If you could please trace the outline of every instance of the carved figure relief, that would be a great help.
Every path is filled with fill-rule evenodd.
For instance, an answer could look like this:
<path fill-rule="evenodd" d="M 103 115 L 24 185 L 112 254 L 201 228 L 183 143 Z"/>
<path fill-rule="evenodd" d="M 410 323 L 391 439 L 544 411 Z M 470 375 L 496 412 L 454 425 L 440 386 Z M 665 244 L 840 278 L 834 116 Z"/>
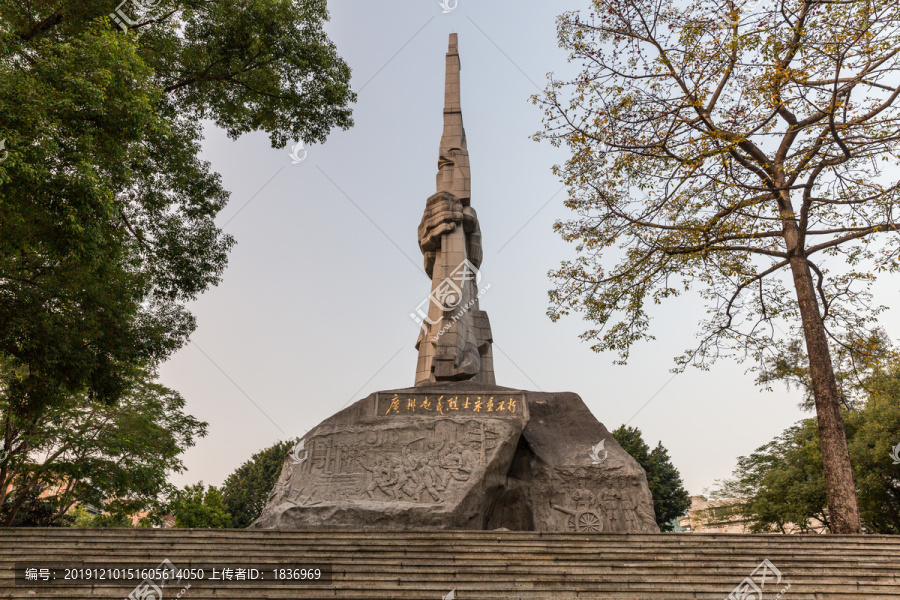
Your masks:
<path fill-rule="evenodd" d="M 588 490 L 581 488 L 572 493 L 571 498 L 574 503 L 574 508 L 559 507 L 550 502 L 551 507 L 568 515 L 565 525 L 567 530 L 571 532 L 600 533 L 604 530 L 596 495 Z"/>
<path fill-rule="evenodd" d="M 384 502 L 391 501 L 438 504 L 445 502 L 447 493 L 458 482 L 467 482 L 476 470 L 483 467 L 503 438 L 502 432 L 489 422 L 462 423 L 454 421 L 441 421 L 428 428 L 414 427 L 385 430 L 348 431 L 311 436 L 305 440 L 308 458 L 295 465 L 282 484 L 291 487 L 291 497 L 295 503 L 309 505 L 324 501 L 355 500 Z"/>

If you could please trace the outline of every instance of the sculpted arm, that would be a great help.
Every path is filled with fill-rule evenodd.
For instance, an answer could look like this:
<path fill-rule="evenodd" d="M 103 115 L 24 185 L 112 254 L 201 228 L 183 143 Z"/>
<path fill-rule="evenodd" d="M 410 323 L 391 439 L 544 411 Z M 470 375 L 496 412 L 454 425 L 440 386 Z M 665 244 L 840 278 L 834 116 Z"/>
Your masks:
<path fill-rule="evenodd" d="M 418 239 L 420 248 L 423 253 L 425 270 L 429 277 L 433 277 L 433 269 L 437 254 L 441 247 L 441 236 L 445 233 L 454 231 L 461 223 L 466 234 L 467 257 L 476 267 L 480 267 L 482 259 L 481 234 L 475 210 L 470 207 L 464 207 L 457 197 L 447 192 L 438 192 L 430 197 L 427 201 L 425 210 L 418 229 Z"/>

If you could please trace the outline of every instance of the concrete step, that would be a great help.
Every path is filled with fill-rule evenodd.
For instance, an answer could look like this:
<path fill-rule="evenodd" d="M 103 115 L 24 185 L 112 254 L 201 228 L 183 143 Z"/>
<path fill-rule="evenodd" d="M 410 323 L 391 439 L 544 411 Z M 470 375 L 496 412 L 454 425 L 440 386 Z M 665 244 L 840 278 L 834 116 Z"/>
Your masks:
<path fill-rule="evenodd" d="M 267 580 L 239 584 L 223 582 L 192 582 L 190 589 L 168 587 L 157 600 L 289 599 L 441 599 L 453 588 L 459 600 L 519 598 L 525 600 L 596 598 L 628 600 L 723 600 L 766 558 L 782 573 L 778 586 L 772 576 L 763 587 L 763 600 L 773 599 L 786 587 L 783 599 L 900 600 L 900 536 L 798 536 L 702 534 L 557 534 L 467 531 L 429 532 L 85 529 L 0 529 L 0 599 L 47 598 L 128 598 L 136 582 L 103 585 L 87 582 L 52 586 L 14 580 L 17 565 L 40 562 L 91 562 L 109 565 L 154 567 L 166 558 L 178 568 L 215 564 L 234 567 L 279 563 L 331 564 L 334 575 L 329 585 L 279 585 Z"/>

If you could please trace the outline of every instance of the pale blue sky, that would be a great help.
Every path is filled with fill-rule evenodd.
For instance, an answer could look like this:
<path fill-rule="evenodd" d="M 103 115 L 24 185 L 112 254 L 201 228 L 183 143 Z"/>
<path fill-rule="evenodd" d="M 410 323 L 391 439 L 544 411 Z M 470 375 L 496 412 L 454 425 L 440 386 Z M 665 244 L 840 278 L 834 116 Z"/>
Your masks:
<path fill-rule="evenodd" d="M 353 71 L 353 86 L 359 95 L 352 130 L 333 133 L 326 144 L 308 147 L 307 159 L 292 165 L 288 149 L 272 149 L 265 134 L 247 135 L 234 142 L 211 126 L 203 150 L 233 196 L 218 220 L 237 239 L 223 283 L 191 305 L 199 324 L 189 344 L 161 368 L 162 382 L 185 395 L 190 413 L 210 423 L 210 434 L 185 455 L 188 472 L 173 479 L 178 486 L 200 480 L 216 485 L 255 452 L 279 440 L 296 437 L 342 407 L 375 391 L 412 385 L 415 372 L 417 326 L 408 315 L 430 292 L 415 234 L 427 198 L 433 191 L 442 121 L 444 62 L 448 33 L 459 32 L 463 112 L 472 167 L 472 206 L 478 211 L 484 242 L 483 283 L 492 287 L 480 300 L 492 323 L 497 384 L 516 388 L 577 392 L 610 431 L 630 419 L 652 446 L 662 439 L 692 495 L 731 473 L 737 456 L 747 454 L 802 417 L 797 391 L 760 392 L 742 366 L 724 361 L 706 373 L 693 369 L 672 379 L 673 357 L 694 344 L 695 326 L 704 313 L 696 297 L 687 296 L 664 305 L 655 314 L 656 341 L 636 346 L 629 366 L 613 366 L 614 356 L 594 354 L 577 336 L 588 326 L 576 315 L 554 324 L 546 317 L 548 272 L 574 251 L 551 230 L 554 221 L 568 216 L 561 185 L 549 169 L 566 158 L 565 152 L 528 139 L 541 127 L 541 111 L 528 101 L 552 71 L 563 75 L 569 68 L 555 38 L 555 18 L 560 11 L 587 7 L 586 0 L 561 2 L 460 0 L 456 9 L 444 15 L 437 0 L 347 1 L 329 3 L 333 18 L 326 28 Z M 897 293 L 896 280 L 880 283 L 881 302 Z M 891 315 L 884 322 L 895 335 L 898 317 Z"/>

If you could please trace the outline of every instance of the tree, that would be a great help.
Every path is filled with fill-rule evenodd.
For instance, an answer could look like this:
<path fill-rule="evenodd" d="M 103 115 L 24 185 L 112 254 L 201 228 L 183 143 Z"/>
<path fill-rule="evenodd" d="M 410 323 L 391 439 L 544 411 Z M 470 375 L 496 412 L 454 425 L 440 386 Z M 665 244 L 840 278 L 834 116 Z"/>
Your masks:
<path fill-rule="evenodd" d="M 265 503 L 279 476 L 287 454 L 297 440 L 279 442 L 255 454 L 228 476 L 223 485 L 222 490 L 223 501 L 232 517 L 232 526 L 236 528 L 246 528 L 261 515 Z"/>
<path fill-rule="evenodd" d="M 593 0 L 591 18 L 565 12 L 558 22 L 560 44 L 580 66 L 580 73 L 567 83 L 553 79 L 541 101 L 546 110 L 545 129 L 535 137 L 568 146 L 572 157 L 556 171 L 571 189 L 567 205 L 579 215 L 555 226 L 566 240 L 578 242 L 579 257 L 555 270 L 550 313 L 552 319 L 577 310 L 598 326 L 581 335 L 596 351 L 616 350 L 625 361 L 634 342 L 650 338 L 650 306 L 693 289 L 705 300 L 710 318 L 701 324 L 700 344 L 680 358 L 679 369 L 691 362 L 704 368 L 721 355 L 759 360 L 802 335 L 808 356 L 833 530 L 840 533 L 860 532 L 859 515 L 828 339 L 844 334 L 862 338 L 882 308 L 870 304 L 869 286 L 879 273 L 900 269 L 897 196 L 900 189 L 888 172 L 900 159 L 900 88 L 895 80 L 900 66 L 900 6 L 896 2 L 800 0 L 768 0 L 749 11 L 732 1 Z"/>
<path fill-rule="evenodd" d="M 818 522 L 830 527 L 819 443 L 814 419 L 807 419 L 787 429 L 772 441 L 758 448 L 749 457 L 740 457 L 732 479 L 721 482 L 711 495 L 716 498 L 738 498 L 745 501 L 729 505 L 729 509 L 750 523 L 749 528 L 752 532 L 778 531 L 787 534 L 786 525 L 792 524 L 804 532 L 812 529 Z"/>
<path fill-rule="evenodd" d="M 900 362 L 895 362 L 891 369 L 874 374 L 868 382 L 870 393 L 865 405 L 859 411 L 851 411 L 848 417 L 847 430 L 856 483 L 859 491 L 860 510 L 863 523 L 870 532 L 900 535 L 900 465 L 891 457 L 895 447 L 900 447 Z"/>
<path fill-rule="evenodd" d="M 198 156 L 204 118 L 225 129 L 232 138 L 255 130 L 267 131 L 274 146 L 283 146 L 288 138 L 323 143 L 332 127 L 350 127 L 350 71 L 321 27 L 328 16 L 325 0 L 161 1 L 126 5 L 152 7 L 145 13 L 128 17 L 136 24 L 124 31 L 110 19 L 111 4 L 97 0 L 70 2 L 0 0 L 0 186 L 0 420 L 9 428 L 3 434 L 19 458 L 1 465 L 0 482 L 16 481 L 17 490 L 37 489 L 56 476 L 82 487 L 62 492 L 58 506 L 41 505 L 55 521 L 74 497 L 130 493 L 145 495 L 158 492 L 165 457 L 173 458 L 201 429 L 181 413 L 177 393 L 152 386 L 144 375 L 186 342 L 195 324 L 185 305 L 220 280 L 233 239 L 216 227 L 214 219 L 229 198 L 218 177 Z M 141 438 L 108 440 L 96 455 L 84 444 L 97 417 Z M 11 497 L 0 487 L 5 522 L 31 504 L 24 493 Z M 123 480 L 105 480 L 123 469 L 106 470 L 117 442 L 126 452 Z M 135 403 L 149 403 L 156 396 L 149 420 L 130 412 Z M 136 379 L 144 378 L 147 396 L 142 401 L 130 396 Z M 34 458 L 47 446 L 63 453 L 42 464 Z"/>
<path fill-rule="evenodd" d="M 213 220 L 229 198 L 218 177 L 199 156 L 203 119 L 216 124 L 234 138 L 249 131 L 267 131 L 274 146 L 283 146 L 289 138 L 323 143 L 332 127 L 350 127 L 350 71 L 321 27 L 328 17 L 326 0 L 238 0 L 234 1 L 170 0 L 127 4 L 125 8 L 146 11 L 128 15 L 126 32 L 110 18 L 111 3 L 97 0 L 63 3 L 46 1 L 0 0 L 0 139 L 6 141 L 0 164 L 0 357 L 14 368 L 3 392 L 22 418 L 85 392 L 110 404 L 125 394 L 130 365 L 156 365 L 185 343 L 195 324 L 185 305 L 220 280 L 233 239 L 218 228 Z"/>
<path fill-rule="evenodd" d="M 804 419 L 746 457 L 740 457 L 732 478 L 720 482 L 714 493 L 715 497 L 744 498 L 745 502 L 731 506 L 742 517 L 752 522 L 751 530 L 756 532 L 775 531 L 785 532 L 788 523 L 807 531 L 818 521 L 832 527 L 826 496 L 826 486 L 815 419 Z M 900 534 L 900 465 L 893 463 L 892 446 L 900 443 L 900 367 L 895 362 L 893 367 L 874 373 L 866 382 L 867 398 L 845 412 L 846 432 L 859 496 L 861 520 L 867 531 L 873 533 Z"/>
<path fill-rule="evenodd" d="M 231 527 L 231 517 L 222 499 L 222 493 L 214 485 L 206 489 L 202 481 L 175 493 L 169 505 L 171 514 L 175 517 L 175 527 L 184 528 L 226 528 Z"/>
<path fill-rule="evenodd" d="M 206 435 L 208 425 L 183 412 L 185 401 L 178 393 L 155 382 L 155 372 L 145 370 L 134 373 L 124 395 L 117 404 L 110 406 L 81 394 L 42 412 L 23 415 L 10 409 L 8 400 L 0 393 L 0 428 L 4 433 L 1 447 L 7 458 L 0 464 L 0 525 L 68 525 L 67 512 L 77 504 L 88 504 L 104 510 L 115 520 L 154 506 L 169 491 L 168 474 L 185 470 L 180 456 L 201 437 Z M 0 390 L 6 382 L 6 372 L 0 368 Z"/>
<path fill-rule="evenodd" d="M 656 521 L 662 531 L 672 531 L 671 521 L 685 514 L 691 503 L 689 494 L 684 488 L 679 472 L 672 464 L 667 451 L 660 442 L 652 451 L 645 442 L 639 429 L 623 425 L 611 433 L 619 445 L 641 465 L 645 472 L 653 500 Z"/>

